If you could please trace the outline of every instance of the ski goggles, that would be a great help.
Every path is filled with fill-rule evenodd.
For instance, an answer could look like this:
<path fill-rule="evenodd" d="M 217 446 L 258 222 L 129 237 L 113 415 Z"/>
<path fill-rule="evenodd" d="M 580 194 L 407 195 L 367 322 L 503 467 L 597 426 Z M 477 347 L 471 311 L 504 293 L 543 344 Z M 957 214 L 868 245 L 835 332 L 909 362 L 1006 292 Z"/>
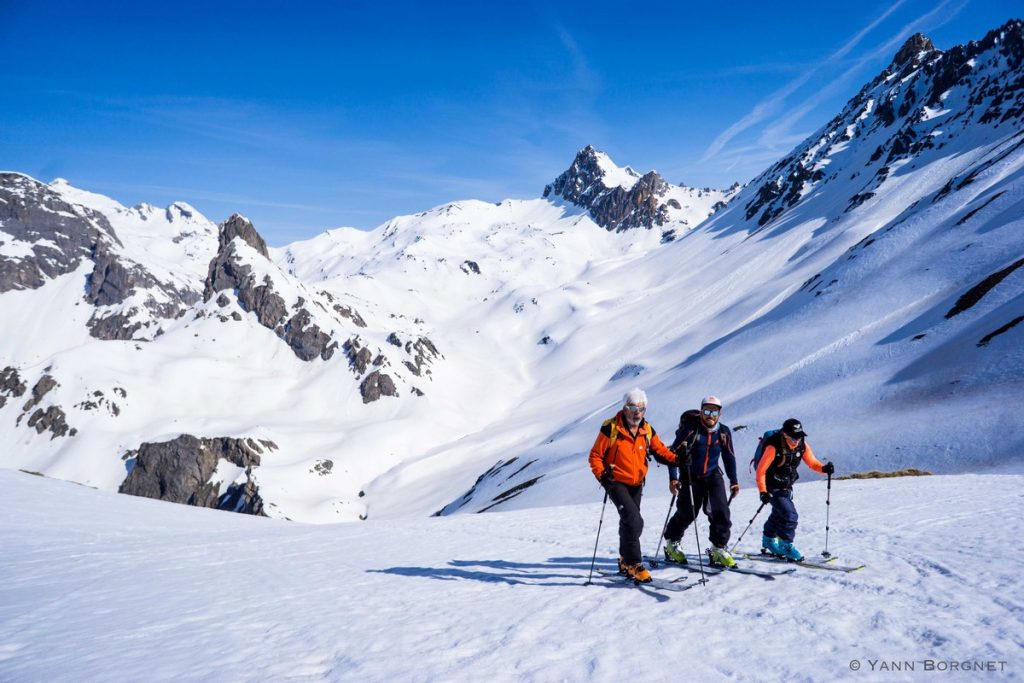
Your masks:
<path fill-rule="evenodd" d="M 634 414 L 639 413 L 644 413 L 646 410 L 646 406 L 640 406 L 629 404 L 624 406 L 624 409 L 629 412 Z"/>
<path fill-rule="evenodd" d="M 715 415 L 716 417 L 720 415 L 720 409 L 702 409 L 703 415 L 710 417 Z"/>

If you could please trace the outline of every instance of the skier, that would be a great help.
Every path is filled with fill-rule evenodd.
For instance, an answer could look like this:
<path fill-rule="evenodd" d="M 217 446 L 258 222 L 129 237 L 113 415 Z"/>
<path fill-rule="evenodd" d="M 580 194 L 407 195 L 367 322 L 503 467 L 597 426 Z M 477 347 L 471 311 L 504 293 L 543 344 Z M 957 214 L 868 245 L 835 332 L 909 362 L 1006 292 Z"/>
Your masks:
<path fill-rule="evenodd" d="M 642 564 L 640 538 L 644 524 L 640 511 L 642 491 L 648 468 L 648 451 L 652 451 L 659 462 L 672 463 L 676 461 L 676 455 L 664 445 L 653 428 L 645 419 L 648 398 L 641 389 L 633 389 L 625 394 L 622 409 L 612 418 L 604 422 L 589 455 L 590 468 L 616 507 L 620 516 L 619 533 L 619 571 L 636 581 L 648 583 L 651 579 L 650 571 Z"/>
<path fill-rule="evenodd" d="M 671 448 L 686 465 L 686 494 L 678 496 L 677 509 L 667 524 L 664 535 L 666 542 L 664 553 L 668 561 L 685 564 L 687 559 L 679 544 L 684 532 L 697 516 L 697 512 L 703 507 L 710 520 L 710 539 L 712 547 L 709 551 L 712 563 L 727 567 L 734 567 L 736 563 L 726 548 L 730 537 L 731 522 L 729 504 L 739 491 L 731 430 L 720 422 L 722 403 L 718 396 L 710 395 L 702 398 L 700 411 L 688 411 L 683 414 Z M 676 466 L 669 466 L 670 493 L 677 496 L 681 489 L 679 470 Z M 731 496 L 727 498 L 722 473 L 718 466 L 719 458 L 723 461 L 730 484 Z"/>
<path fill-rule="evenodd" d="M 781 430 L 766 440 L 763 454 L 758 463 L 756 477 L 762 503 L 771 503 L 772 511 L 763 528 L 762 551 L 796 562 L 803 561 L 803 556 L 793 544 L 798 523 L 798 516 L 793 500 L 792 486 L 799 476 L 797 468 L 801 460 L 817 473 L 832 475 L 835 466 L 830 462 L 823 465 L 815 456 L 806 440 L 806 434 L 799 419 L 790 418 L 785 421 Z"/>

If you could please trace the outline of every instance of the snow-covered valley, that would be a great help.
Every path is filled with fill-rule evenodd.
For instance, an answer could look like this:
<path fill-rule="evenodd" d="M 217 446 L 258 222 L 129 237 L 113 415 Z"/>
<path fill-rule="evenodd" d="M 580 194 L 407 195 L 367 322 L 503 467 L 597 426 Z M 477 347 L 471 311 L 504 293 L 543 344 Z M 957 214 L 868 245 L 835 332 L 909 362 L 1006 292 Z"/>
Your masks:
<path fill-rule="evenodd" d="M 713 680 L 875 681 L 971 679 L 948 671 L 950 666 L 986 667 L 985 680 L 1017 680 L 1024 670 L 1024 603 L 1020 589 L 1024 508 L 1022 475 L 965 475 L 833 481 L 828 548 L 843 561 L 868 565 L 850 574 L 802 568 L 773 580 L 735 574 L 712 575 L 702 587 L 698 574 L 671 567 L 655 570 L 661 577 L 685 576 L 684 592 L 657 591 L 598 576 L 586 587 L 601 502 L 501 513 L 330 525 L 304 525 L 198 509 L 105 492 L 10 471 L 0 471 L 5 513 L 0 519 L 0 680 L 123 681 L 217 680 L 530 681 Z M 821 481 L 796 485 L 802 520 L 796 541 L 810 558 L 824 548 L 825 485 Z M 661 485 L 647 487 L 644 551 L 653 554 L 669 494 Z M 615 572 L 615 511 L 607 510 L 597 554 L 597 568 Z M 747 491 L 734 503 L 734 539 L 756 510 L 756 496 Z M 763 515 L 741 545 L 755 548 Z M 683 540 L 688 553 L 697 552 L 692 531 Z"/>

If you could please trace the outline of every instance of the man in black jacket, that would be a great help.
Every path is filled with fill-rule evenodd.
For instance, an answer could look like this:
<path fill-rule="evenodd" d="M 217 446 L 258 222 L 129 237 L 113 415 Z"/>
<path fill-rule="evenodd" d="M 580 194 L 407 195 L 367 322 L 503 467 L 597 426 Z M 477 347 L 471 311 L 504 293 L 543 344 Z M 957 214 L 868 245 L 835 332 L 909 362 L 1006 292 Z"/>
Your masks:
<path fill-rule="evenodd" d="M 724 464 L 733 498 L 739 490 L 732 436 L 728 427 L 720 422 L 722 403 L 718 397 L 711 395 L 702 399 L 700 411 L 687 411 L 680 419 L 680 424 L 671 448 L 687 466 L 684 473 L 686 486 L 682 495 L 678 495 L 677 510 L 669 521 L 665 531 L 665 559 L 671 562 L 686 563 L 686 556 L 678 546 L 682 536 L 702 507 L 709 518 L 711 547 L 709 551 L 712 563 L 728 567 L 735 566 L 735 561 L 726 548 L 730 537 L 731 523 L 729 505 L 731 498 L 727 494 L 722 473 L 718 466 L 720 458 Z M 670 492 L 677 495 L 682 489 L 679 468 L 669 466 Z"/>

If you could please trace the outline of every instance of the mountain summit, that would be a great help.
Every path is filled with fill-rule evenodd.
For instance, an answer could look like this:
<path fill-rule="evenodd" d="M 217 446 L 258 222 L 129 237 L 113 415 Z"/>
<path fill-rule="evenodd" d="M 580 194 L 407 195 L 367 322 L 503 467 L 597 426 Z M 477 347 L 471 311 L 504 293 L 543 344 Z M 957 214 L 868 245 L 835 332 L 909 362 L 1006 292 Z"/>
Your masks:
<path fill-rule="evenodd" d="M 619 168 L 607 154 L 589 145 L 579 151 L 570 167 L 544 189 L 543 197 L 558 197 L 574 205 L 587 209 L 597 224 L 610 231 L 622 231 L 639 228 L 650 229 L 656 226 L 661 227 L 673 222 L 690 227 L 697 225 L 727 201 L 731 193 L 708 189 L 699 190 L 680 185 L 671 185 L 655 170 L 642 175 L 629 167 Z"/>

